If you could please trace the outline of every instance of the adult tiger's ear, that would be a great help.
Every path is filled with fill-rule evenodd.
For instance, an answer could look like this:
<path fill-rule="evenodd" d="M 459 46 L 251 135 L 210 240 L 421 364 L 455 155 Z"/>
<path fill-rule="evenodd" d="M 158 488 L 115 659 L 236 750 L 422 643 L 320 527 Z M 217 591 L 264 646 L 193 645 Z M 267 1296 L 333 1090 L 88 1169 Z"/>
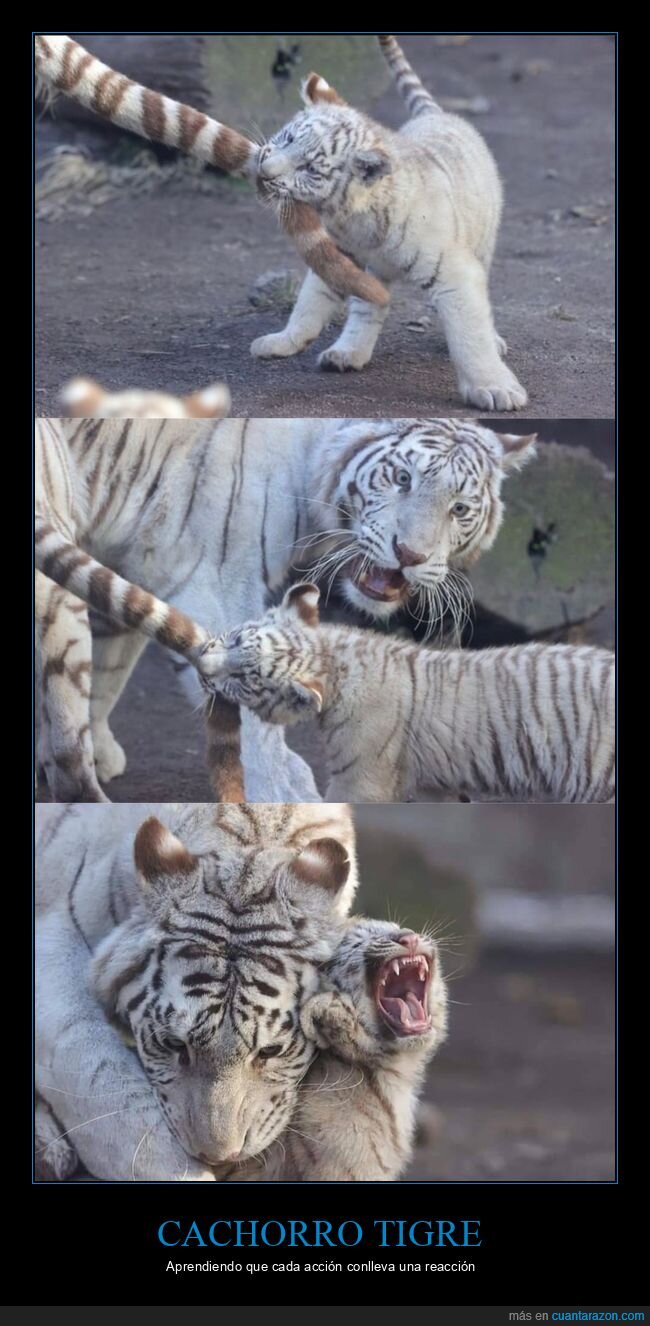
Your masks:
<path fill-rule="evenodd" d="M 285 880 L 284 892 L 289 903 L 303 904 L 309 895 L 305 893 L 306 888 L 314 891 L 311 900 L 329 910 L 340 896 L 348 880 L 353 863 L 345 846 L 337 839 L 324 837 L 312 841 L 299 852 L 288 865 Z"/>
<path fill-rule="evenodd" d="M 182 401 L 189 416 L 199 418 L 207 418 L 224 417 L 229 414 L 231 407 L 231 397 L 230 392 L 224 384 L 213 384 L 205 389 L 183 396 Z"/>
<path fill-rule="evenodd" d="M 283 597 L 282 604 L 283 610 L 298 618 L 304 625 L 316 628 L 319 624 L 319 610 L 320 590 L 315 584 L 308 582 L 301 582 L 290 587 Z"/>
<path fill-rule="evenodd" d="M 106 392 L 98 383 L 91 379 L 78 377 L 71 380 L 63 387 L 59 395 L 60 407 L 65 413 L 65 417 L 72 417 L 76 418 L 93 417 L 100 407 L 106 396 Z"/>
<path fill-rule="evenodd" d="M 315 72 L 311 72 L 301 83 L 301 98 L 306 106 L 313 106 L 324 103 L 343 105 L 347 105 L 343 98 L 327 82 L 324 78 Z"/>
<path fill-rule="evenodd" d="M 359 151 L 353 156 L 352 169 L 356 177 L 363 183 L 368 185 L 385 176 L 392 173 L 392 164 L 387 154 L 380 148 Z"/>
<path fill-rule="evenodd" d="M 164 912 L 173 898 L 179 895 L 189 896 L 197 890 L 200 878 L 200 859 L 193 855 L 178 838 L 155 817 L 148 817 L 140 827 L 136 835 L 134 847 L 134 859 L 144 900 L 155 913 Z"/>
<path fill-rule="evenodd" d="M 496 434 L 502 447 L 502 468 L 506 471 L 518 470 L 535 456 L 536 451 L 537 433 L 527 435 L 505 434 Z"/>

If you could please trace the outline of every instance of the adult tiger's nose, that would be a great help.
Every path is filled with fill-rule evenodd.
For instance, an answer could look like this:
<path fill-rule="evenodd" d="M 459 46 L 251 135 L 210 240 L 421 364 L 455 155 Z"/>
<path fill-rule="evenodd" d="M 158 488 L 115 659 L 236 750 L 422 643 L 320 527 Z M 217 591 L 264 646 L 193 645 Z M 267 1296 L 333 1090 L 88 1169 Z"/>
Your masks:
<path fill-rule="evenodd" d="M 393 542 L 394 552 L 400 563 L 400 566 L 414 566 L 427 561 L 426 554 L 417 553 L 406 545 L 398 542 L 395 535 Z"/>

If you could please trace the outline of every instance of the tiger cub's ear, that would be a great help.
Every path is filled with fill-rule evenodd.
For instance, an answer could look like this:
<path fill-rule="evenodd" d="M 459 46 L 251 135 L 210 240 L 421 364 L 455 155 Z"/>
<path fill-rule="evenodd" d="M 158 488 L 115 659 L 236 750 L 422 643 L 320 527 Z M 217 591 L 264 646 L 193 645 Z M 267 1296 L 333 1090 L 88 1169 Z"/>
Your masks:
<path fill-rule="evenodd" d="M 307 582 L 301 582 L 289 588 L 282 601 L 282 607 L 284 611 L 300 620 L 304 625 L 316 628 L 319 624 L 319 609 L 320 591 L 315 584 Z"/>
<path fill-rule="evenodd" d="M 341 105 L 347 105 L 343 98 L 327 82 L 324 78 L 315 72 L 311 72 L 301 83 L 301 97 L 306 106 L 314 106 L 320 103 L 327 103 Z"/>
<path fill-rule="evenodd" d="M 181 397 L 187 413 L 190 417 L 205 418 L 223 417 L 229 414 L 231 406 L 231 397 L 228 388 L 222 384 L 214 384 L 204 389 Z"/>
<path fill-rule="evenodd" d="M 62 389 L 59 396 L 60 405 L 66 416 L 79 418 L 93 417 L 105 398 L 106 392 L 98 383 L 91 379 L 79 377 L 71 380 Z"/>
<path fill-rule="evenodd" d="M 200 860 L 190 852 L 178 838 L 155 817 L 148 817 L 139 828 L 134 842 L 134 860 L 144 898 L 154 911 L 166 910 L 164 904 L 178 894 L 191 894 L 198 888 L 200 877 Z"/>
<path fill-rule="evenodd" d="M 528 435 L 504 434 L 496 434 L 503 450 L 502 459 L 502 467 L 505 471 L 521 469 L 535 454 L 536 450 L 537 434 L 535 433 Z"/>

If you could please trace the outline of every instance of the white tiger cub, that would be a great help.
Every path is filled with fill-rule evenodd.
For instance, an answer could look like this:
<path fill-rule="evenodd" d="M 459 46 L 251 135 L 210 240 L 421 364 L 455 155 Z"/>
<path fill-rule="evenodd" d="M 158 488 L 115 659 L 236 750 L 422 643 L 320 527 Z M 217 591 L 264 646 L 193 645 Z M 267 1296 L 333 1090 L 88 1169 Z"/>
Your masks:
<path fill-rule="evenodd" d="M 502 188 L 496 164 L 483 138 L 467 121 L 443 111 L 416 76 L 394 38 L 383 34 L 378 40 L 410 115 L 406 124 L 395 134 L 346 104 L 324 80 L 312 75 L 302 88 L 306 108 L 274 135 L 260 153 L 257 172 L 275 198 L 308 203 L 317 211 L 337 243 L 387 284 L 404 278 L 425 292 L 441 319 L 463 401 L 483 411 L 521 409 L 527 402 L 526 391 L 503 361 L 507 348 L 495 329 L 488 292 L 488 280 L 502 209 Z M 300 352 L 322 332 L 340 303 L 314 271 L 308 272 L 285 330 L 253 341 L 252 354 L 263 357 L 286 356 Z M 352 298 L 345 327 L 334 344 L 319 356 L 320 367 L 336 371 L 362 369 L 370 360 L 389 308 Z"/>
<path fill-rule="evenodd" d="M 229 414 L 231 406 L 230 392 L 224 384 L 216 383 L 187 395 L 177 396 L 165 392 L 135 389 L 113 392 L 102 387 L 93 379 L 78 377 L 69 381 L 60 392 L 59 401 L 64 416 L 75 418 L 129 418 L 154 419 L 221 418 Z"/>
<path fill-rule="evenodd" d="M 614 654 L 601 648 L 535 644 L 479 651 L 433 650 L 378 633 L 319 623 L 319 590 L 314 584 L 302 583 L 289 588 L 281 604 L 258 622 L 247 622 L 205 647 L 201 672 L 205 687 L 248 707 L 269 722 L 287 725 L 318 716 L 329 774 L 326 796 L 336 801 L 405 801 L 424 786 L 471 799 L 547 800 L 567 802 L 609 801 L 615 794 L 615 693 Z"/>
<path fill-rule="evenodd" d="M 305 1080 L 289 1127 L 259 1160 L 218 1173 L 218 1178 L 234 1180 L 327 1181 L 393 1181 L 400 1177 L 411 1157 L 417 1101 L 427 1063 L 445 1039 L 447 1027 L 447 993 L 436 944 L 430 937 L 405 930 L 391 922 L 355 917 L 322 974 L 320 991 L 307 1001 L 301 1015 L 303 1030 L 321 1049 Z"/>
<path fill-rule="evenodd" d="M 299 1021 L 304 1003 L 319 989 L 320 969 L 336 949 L 357 885 L 354 832 L 348 807 L 268 805 L 235 807 L 130 805 L 107 807 L 40 807 L 37 827 L 36 1004 L 37 1175 L 42 1179 L 67 1178 L 80 1160 L 94 1177 L 112 1180 L 215 1180 L 213 1165 L 251 1159 L 283 1132 L 295 1109 L 300 1084 L 317 1050 Z"/>
<path fill-rule="evenodd" d="M 502 482 L 534 454 L 534 437 L 498 434 L 472 421 L 447 419 L 307 419 L 143 420 L 38 420 L 36 438 L 37 633 L 40 705 L 39 757 L 55 800 L 104 800 L 102 785 L 123 772 L 127 761 L 109 726 L 110 715 L 149 637 L 184 656 L 177 672 L 193 704 L 198 692 L 194 669 L 202 665 L 201 649 L 208 638 L 262 613 L 298 562 L 329 583 L 335 577 L 345 598 L 372 618 L 386 619 L 404 607 L 434 627 L 446 603 L 455 608 L 465 569 L 493 544 L 503 519 Z M 231 709 L 212 714 L 219 799 L 305 801 L 319 798 L 310 769 L 287 746 L 282 732 L 243 710 L 241 736 L 244 788 L 239 763 L 239 732 Z"/>

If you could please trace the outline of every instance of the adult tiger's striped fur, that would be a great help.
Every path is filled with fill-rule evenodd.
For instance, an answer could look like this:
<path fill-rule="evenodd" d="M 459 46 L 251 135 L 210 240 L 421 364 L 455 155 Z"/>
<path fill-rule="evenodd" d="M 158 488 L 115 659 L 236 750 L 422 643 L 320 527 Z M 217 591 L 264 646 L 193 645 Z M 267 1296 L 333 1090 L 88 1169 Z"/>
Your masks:
<path fill-rule="evenodd" d="M 106 66 L 77 43 L 65 35 L 38 35 L 35 42 L 37 87 L 45 96 L 60 91 L 104 118 L 149 140 L 162 143 L 234 175 L 257 179 L 260 149 L 257 145 L 239 133 L 198 111 L 142 86 Z M 338 250 L 312 207 L 298 201 L 292 206 L 285 205 L 278 208 L 279 222 L 309 267 L 340 296 L 355 295 L 380 306 L 388 302 L 388 293 L 377 278 L 359 269 L 349 257 Z M 264 181 L 258 180 L 259 192 L 266 197 Z"/>
<path fill-rule="evenodd" d="M 476 799 L 547 800 L 566 802 L 608 801 L 614 797 L 615 761 L 615 697 L 614 654 L 600 648 L 537 644 L 479 651 L 432 651 L 398 639 L 336 625 L 319 625 L 317 586 L 305 583 L 291 587 L 281 604 L 258 622 L 248 622 L 219 638 L 204 656 L 201 675 L 205 678 L 212 659 L 213 685 L 230 701 L 248 706 L 268 722 L 285 725 L 318 715 L 330 774 L 326 797 L 356 801 L 406 800 L 423 787 Z"/>
<path fill-rule="evenodd" d="M 165 392 L 133 389 L 117 392 L 108 391 L 90 378 L 75 378 L 68 382 L 59 394 L 62 413 L 68 418 L 138 418 L 142 419 L 183 418 L 222 418 L 230 412 L 231 402 L 230 392 L 225 385 L 217 383 L 192 393 L 181 396 L 175 396 Z"/>
<path fill-rule="evenodd" d="M 353 825 L 346 806 L 132 806 L 39 807 L 37 840 L 36 1015 L 37 1162 L 39 1178 L 65 1178 L 80 1160 L 96 1178 L 118 1180 L 214 1180 L 212 1165 L 237 1157 L 243 1161 L 266 1149 L 283 1130 L 295 1109 L 299 1084 L 316 1051 L 299 1022 L 302 1008 L 319 987 L 319 970 L 336 948 L 357 884 Z"/>
<path fill-rule="evenodd" d="M 496 164 L 483 138 L 467 121 L 443 111 L 422 85 L 391 35 L 378 38 L 410 117 L 397 134 L 350 107 L 328 86 L 313 80 L 305 88 L 306 109 L 296 116 L 260 151 L 258 174 L 277 198 L 308 203 L 317 211 L 335 240 L 360 263 L 367 264 L 386 286 L 402 277 L 424 292 L 440 316 L 463 401 L 484 411 L 520 409 L 527 401 L 526 391 L 502 360 L 508 350 L 494 327 L 487 284 L 502 210 L 502 190 Z M 256 339 L 251 350 L 258 356 L 288 356 L 304 350 L 330 322 L 336 306 L 329 289 L 314 272 L 308 273 L 285 330 Z M 318 357 L 320 366 L 333 371 L 361 370 L 370 360 L 389 308 L 353 299 L 344 328 L 335 343 Z"/>
<path fill-rule="evenodd" d="M 210 634 L 183 613 L 111 571 L 79 546 L 89 514 L 82 473 L 72 463 L 67 443 L 56 420 L 38 420 L 36 430 L 36 499 L 35 503 L 37 672 L 40 707 L 39 760 L 57 800 L 106 800 L 96 776 L 106 779 L 124 770 L 123 757 L 108 728 L 95 713 L 95 733 L 91 732 L 91 695 L 92 647 L 88 608 L 93 608 L 114 624 L 139 631 L 195 663 Z M 240 764 L 229 759 L 233 722 L 228 705 L 217 704 L 208 716 L 208 751 L 211 768 L 219 769 L 218 799 L 225 799 L 224 788 L 229 787 L 235 800 L 244 800 Z M 223 720 L 225 730 L 223 742 L 217 737 Z"/>
<path fill-rule="evenodd" d="M 47 711 L 39 754 L 57 800 L 103 799 L 100 785 L 124 771 L 125 755 L 110 731 L 108 719 L 149 635 L 186 656 L 178 671 L 195 703 L 199 690 L 194 676 L 207 636 L 228 630 L 247 617 L 260 617 L 299 560 L 327 582 L 337 575 L 346 598 L 373 618 L 388 617 L 404 604 L 434 625 L 447 602 L 458 613 L 461 571 L 494 543 L 502 518 L 501 488 L 504 478 L 533 454 L 533 439 L 497 434 L 475 423 L 455 420 L 226 419 L 217 424 L 195 421 L 38 421 L 36 494 L 39 576 L 37 594 L 42 697 Z M 245 789 L 235 785 L 238 769 L 236 717 L 212 714 L 212 738 L 217 797 L 308 802 L 318 796 L 310 769 L 286 747 L 282 734 L 244 710 L 241 734 Z M 98 609 L 91 636 L 86 608 L 73 594 Z M 221 732 L 223 750 L 214 751 Z"/>
<path fill-rule="evenodd" d="M 262 1158 L 217 1174 L 221 1178 L 240 1180 L 321 1181 L 389 1181 L 399 1179 L 411 1157 L 416 1105 L 426 1065 L 445 1038 L 447 1025 L 447 995 L 436 944 L 429 936 L 415 934 L 389 922 L 357 917 L 349 922 L 344 936 L 321 977 L 321 989 L 305 1005 L 301 1017 L 304 1031 L 322 1050 L 309 1071 L 289 1127 Z"/>

